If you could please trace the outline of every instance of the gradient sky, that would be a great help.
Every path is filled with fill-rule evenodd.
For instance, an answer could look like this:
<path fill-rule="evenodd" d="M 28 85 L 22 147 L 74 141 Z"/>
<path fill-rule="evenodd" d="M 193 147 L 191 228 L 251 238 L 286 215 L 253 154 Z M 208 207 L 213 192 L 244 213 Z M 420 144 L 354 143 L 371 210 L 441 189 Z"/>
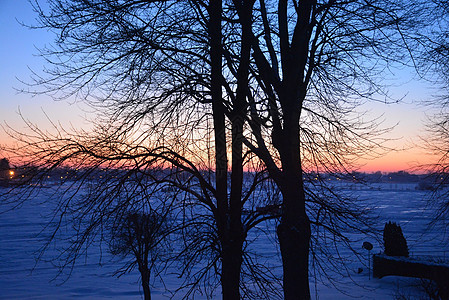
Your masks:
<path fill-rule="evenodd" d="M 85 115 L 79 105 L 68 102 L 56 102 L 45 96 L 32 97 L 30 94 L 18 93 L 16 89 L 23 89 L 27 87 L 16 78 L 29 82 L 30 68 L 39 71 L 43 69 L 44 61 L 35 55 L 39 52 L 35 49 L 44 46 L 52 41 L 52 35 L 48 32 L 28 29 L 20 25 L 18 21 L 30 24 L 34 22 L 34 14 L 27 0 L 0 0 L 0 121 L 3 125 L 6 122 L 11 126 L 20 130 L 25 127 L 18 113 L 19 109 L 24 117 L 44 127 L 49 125 L 44 115 L 47 114 L 53 121 L 58 121 L 64 124 L 72 124 L 76 127 L 82 126 Z M 366 161 L 362 170 L 371 172 L 378 170 L 386 172 L 393 171 L 406 170 L 419 164 L 430 163 L 430 158 L 420 149 L 413 145 L 419 142 L 419 136 L 424 134 L 423 124 L 426 114 L 432 114 L 418 102 L 435 92 L 430 88 L 426 88 L 424 83 L 415 80 L 410 70 L 403 70 L 399 73 L 393 74 L 400 79 L 394 82 L 395 88 L 391 90 L 395 96 L 405 96 L 401 103 L 387 105 L 379 103 L 366 105 L 363 107 L 370 111 L 369 116 L 373 117 L 383 115 L 386 126 L 397 125 L 388 137 L 395 138 L 387 145 L 398 150 L 378 159 Z M 0 129 L 0 143 L 8 142 L 8 138 Z"/>
<path fill-rule="evenodd" d="M 51 120 L 56 120 L 64 124 L 81 124 L 85 115 L 78 104 L 71 102 L 54 101 L 48 96 L 33 96 L 29 94 L 18 92 L 18 90 L 29 88 L 20 81 L 31 82 L 30 77 L 31 73 L 30 69 L 38 71 L 42 70 L 44 66 L 43 58 L 39 57 L 37 48 L 41 48 L 52 42 L 52 35 L 42 30 L 32 30 L 22 26 L 19 22 L 27 24 L 35 24 L 35 15 L 27 0 L 0 0 L 0 121 L 3 125 L 6 121 L 12 128 L 23 129 L 24 125 L 18 112 L 20 111 L 24 117 L 45 127 L 50 125 L 44 114 L 47 114 Z M 2 130 L 0 130 L 0 142 L 7 138 Z"/>

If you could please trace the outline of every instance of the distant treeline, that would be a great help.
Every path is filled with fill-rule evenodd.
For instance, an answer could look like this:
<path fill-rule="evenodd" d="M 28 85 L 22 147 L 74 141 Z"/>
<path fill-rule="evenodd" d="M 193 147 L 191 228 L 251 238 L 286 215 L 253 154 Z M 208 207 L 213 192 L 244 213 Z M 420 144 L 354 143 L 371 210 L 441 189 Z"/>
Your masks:
<path fill-rule="evenodd" d="M 167 176 L 189 176 L 189 174 L 182 174 L 185 172 L 179 171 L 174 173 L 173 170 L 159 168 L 150 170 L 123 169 L 97 168 L 73 168 L 69 167 L 51 168 L 40 168 L 29 166 L 10 166 L 8 159 L 0 159 L 0 182 L 13 181 L 35 181 L 76 180 L 80 178 L 95 180 L 100 180 L 116 178 L 124 178 L 127 176 L 130 180 L 137 179 L 141 180 L 144 177 L 150 177 L 154 180 L 165 178 Z M 385 173 L 378 171 L 374 173 L 355 172 L 347 173 L 320 173 L 312 172 L 304 173 L 304 177 L 305 181 L 316 181 L 320 180 L 333 181 L 341 181 L 357 183 L 416 183 L 419 189 L 431 189 L 438 185 L 446 185 L 449 181 L 449 174 L 414 174 L 404 171 Z M 203 172 L 211 172 L 207 170 Z M 214 176 L 213 171 L 211 176 Z"/>
<path fill-rule="evenodd" d="M 327 173 L 309 173 L 305 175 L 305 180 L 333 180 L 358 183 L 416 183 L 418 188 L 426 190 L 430 189 L 434 189 L 439 186 L 446 185 L 449 183 L 449 174 L 444 173 L 434 174 L 412 174 L 405 171 L 392 172 L 388 173 L 383 173 L 379 171 L 373 173 L 354 172 L 343 174 L 345 173 L 335 173 L 331 174 Z"/>

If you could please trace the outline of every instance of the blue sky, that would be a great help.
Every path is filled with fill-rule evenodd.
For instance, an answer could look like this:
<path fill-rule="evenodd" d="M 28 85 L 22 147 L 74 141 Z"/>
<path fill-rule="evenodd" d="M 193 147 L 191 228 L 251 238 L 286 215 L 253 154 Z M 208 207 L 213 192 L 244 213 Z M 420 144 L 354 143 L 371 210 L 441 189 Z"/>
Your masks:
<path fill-rule="evenodd" d="M 20 25 L 19 21 L 33 25 L 35 16 L 30 5 L 27 0 L 0 0 L 0 120 L 2 124 L 7 123 L 20 130 L 24 126 L 18 114 L 19 109 L 24 117 L 44 127 L 49 125 L 45 118 L 44 112 L 54 121 L 58 121 L 64 124 L 73 124 L 76 128 L 83 125 L 83 114 L 79 104 L 73 104 L 74 100 L 67 102 L 56 102 L 46 96 L 33 96 L 25 93 L 18 93 L 16 89 L 27 88 L 17 78 L 30 82 L 30 68 L 39 72 L 44 68 L 44 60 L 37 56 L 37 49 L 49 44 L 52 40 L 52 34 L 41 30 L 31 30 Z M 418 135 L 424 135 L 422 123 L 425 118 L 425 108 L 417 104 L 417 100 L 421 100 L 434 92 L 430 89 L 426 89 L 424 84 L 417 81 L 409 70 L 401 70 L 395 75 L 399 80 L 395 83 L 394 94 L 400 96 L 406 95 L 401 104 L 385 105 L 380 103 L 365 105 L 366 109 L 370 111 L 371 116 L 384 115 L 386 127 L 399 123 L 389 137 L 396 139 L 389 145 L 398 149 L 408 148 L 408 150 L 394 152 L 379 160 L 369 161 L 365 169 L 370 170 L 381 169 L 387 171 L 405 169 L 418 163 L 425 163 L 422 150 L 413 147 L 413 143 L 418 142 Z M 5 135 L 0 129 L 0 143 L 6 139 Z"/>
<path fill-rule="evenodd" d="M 72 122 L 76 123 L 82 121 L 82 112 L 79 107 L 68 102 L 55 102 L 47 96 L 35 96 L 25 93 L 21 93 L 16 90 L 28 88 L 20 80 L 30 82 L 31 69 L 40 72 L 44 66 L 44 62 L 42 58 L 38 56 L 38 52 L 37 48 L 43 47 L 47 44 L 52 41 L 52 34 L 41 30 L 32 30 L 20 25 L 19 21 L 30 25 L 35 23 L 35 15 L 30 5 L 27 0 L 0 0 L 0 114 L 0 120 L 3 125 L 5 121 L 10 125 L 20 129 L 23 127 L 23 123 L 18 114 L 19 109 L 25 117 L 40 124 L 46 123 L 44 112 L 52 119 L 67 123 Z M 0 132 L 0 138 L 4 138 L 4 134 Z"/>

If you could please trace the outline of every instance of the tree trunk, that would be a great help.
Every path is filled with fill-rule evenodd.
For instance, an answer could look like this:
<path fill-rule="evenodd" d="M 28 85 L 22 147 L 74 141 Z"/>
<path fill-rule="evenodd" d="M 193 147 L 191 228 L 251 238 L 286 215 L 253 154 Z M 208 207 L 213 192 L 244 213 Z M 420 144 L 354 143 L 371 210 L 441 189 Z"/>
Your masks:
<path fill-rule="evenodd" d="M 147 300 L 151 300 L 151 294 L 150 290 L 149 283 L 150 278 L 149 271 L 145 270 L 141 270 L 141 278 L 142 286 L 144 294 L 144 299 Z"/>
<path fill-rule="evenodd" d="M 222 257 L 222 273 L 221 280 L 222 288 L 223 300 L 236 300 L 240 299 L 240 274 L 242 262 L 242 246 L 240 242 L 232 241 L 229 244 L 224 246 Z"/>
<path fill-rule="evenodd" d="M 149 284 L 142 281 L 142 285 L 144 293 L 144 299 L 147 300 L 151 300 L 151 296 Z"/>
<path fill-rule="evenodd" d="M 279 184 L 283 197 L 282 216 L 281 221 L 277 229 L 283 265 L 283 269 L 284 299 L 288 300 L 297 299 L 310 299 L 309 278 L 308 279 L 309 248 L 311 233 L 310 221 L 306 213 L 306 200 L 304 190 L 304 186 L 300 153 L 299 128 L 299 112 L 293 108 L 285 115 L 285 124 L 282 139 L 280 152 L 281 156 L 283 179 Z"/>
<path fill-rule="evenodd" d="M 297 211 L 290 214 L 295 218 L 286 218 L 284 213 L 280 224 L 277 229 L 283 265 L 284 300 L 299 299 L 310 299 L 310 295 L 308 273 L 309 245 L 311 233 L 310 222 L 304 211 Z M 283 211 L 290 210 L 289 206 L 284 203 L 284 207 Z M 284 195 L 284 202 L 289 202 L 292 200 L 287 200 Z M 303 201 L 303 199 L 292 199 L 295 201 Z"/>

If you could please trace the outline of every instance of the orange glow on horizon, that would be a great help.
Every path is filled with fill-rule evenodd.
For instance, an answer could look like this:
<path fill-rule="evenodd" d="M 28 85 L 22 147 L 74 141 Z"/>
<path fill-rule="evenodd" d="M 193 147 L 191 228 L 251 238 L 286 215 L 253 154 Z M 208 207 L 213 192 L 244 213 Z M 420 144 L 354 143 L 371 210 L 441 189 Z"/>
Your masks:
<path fill-rule="evenodd" d="M 354 169 L 356 171 L 368 173 L 373 173 L 379 171 L 385 173 L 403 171 L 411 173 L 425 173 L 428 166 L 433 163 L 437 162 L 439 157 L 431 155 L 421 148 L 416 147 L 403 150 L 392 151 L 381 157 L 372 159 L 362 158 L 357 162 L 359 167 Z M 0 150 L 0 159 L 3 157 L 8 157 L 12 165 L 22 165 L 29 160 L 17 156 L 13 157 L 5 152 L 4 154 Z M 16 142 L 0 130 L 0 137 L 4 137 L 3 145 L 14 145 Z M 208 168 L 207 159 L 200 156 L 196 151 L 198 160 L 204 163 L 198 166 L 201 169 Z M 250 171 L 261 166 L 245 166 L 244 171 Z M 399 143 L 389 146 L 392 148 L 404 146 Z M 8 172 L 12 178 L 15 174 L 13 170 L 12 170 Z M 80 161 L 72 165 L 73 166 L 80 167 Z M 169 167 L 166 165 L 162 164 L 161 167 Z M 229 161 L 228 167 L 230 167 L 231 161 L 230 159 Z M 72 167 L 68 163 L 66 167 Z M 211 168 L 214 169 L 213 162 Z M 230 153 L 228 157 L 230 158 Z"/>
<path fill-rule="evenodd" d="M 438 160 L 438 157 L 426 153 L 421 149 L 411 149 L 413 150 L 408 150 L 391 152 L 386 155 L 382 157 L 370 160 L 361 160 L 361 167 L 359 171 L 370 173 L 380 171 L 386 173 L 391 172 L 406 171 L 410 173 L 425 173 L 427 165 L 434 163 Z"/>

